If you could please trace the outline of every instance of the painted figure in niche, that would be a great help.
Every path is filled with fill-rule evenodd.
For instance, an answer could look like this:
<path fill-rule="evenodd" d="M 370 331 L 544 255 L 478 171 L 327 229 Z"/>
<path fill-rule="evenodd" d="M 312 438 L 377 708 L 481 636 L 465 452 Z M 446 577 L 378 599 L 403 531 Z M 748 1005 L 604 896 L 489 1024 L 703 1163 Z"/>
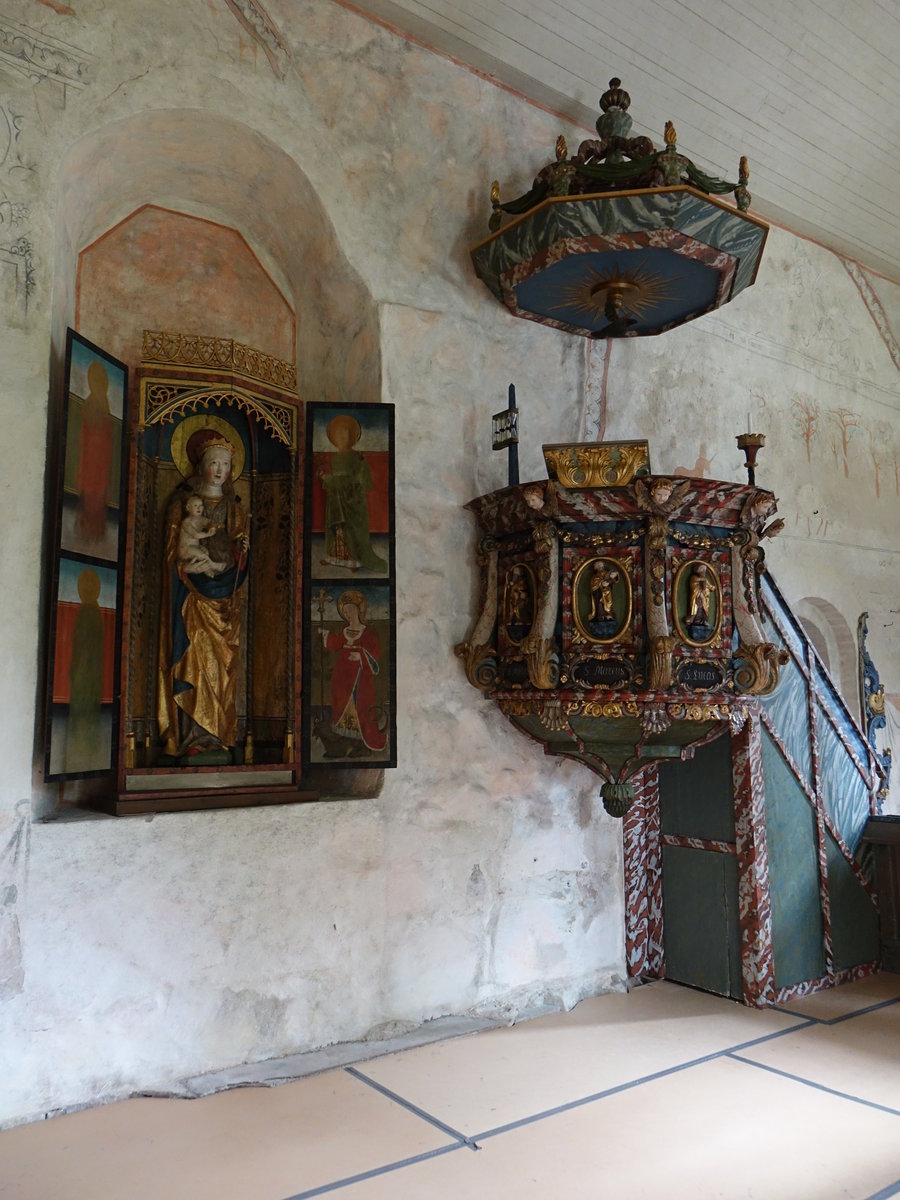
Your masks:
<path fill-rule="evenodd" d="M 324 647 L 336 654 L 331 677 L 331 731 L 317 729 L 317 735 L 326 747 L 326 756 L 332 757 L 338 754 L 364 755 L 383 752 L 387 744 L 386 722 L 381 721 L 381 713 L 376 696 L 375 678 L 378 674 L 381 649 L 379 638 L 365 622 L 367 598 L 359 591 L 349 589 L 338 598 L 337 607 L 345 626 L 338 632 L 321 628 Z"/>
<path fill-rule="evenodd" d="M 591 607 L 589 618 L 590 622 L 603 622 L 614 621 L 614 606 L 612 586 L 619 578 L 619 571 L 598 559 L 593 565 L 590 583 Z"/>
<path fill-rule="evenodd" d="M 703 563 L 696 563 L 691 570 L 688 588 L 688 624 L 709 627 L 710 596 L 715 586 L 713 581 L 710 577 L 707 565 Z"/>
<path fill-rule="evenodd" d="M 514 626 L 530 625 L 532 617 L 531 610 L 531 596 L 522 566 L 516 565 L 511 569 L 506 586 L 506 624 Z"/>
<path fill-rule="evenodd" d="M 349 414 L 343 413 L 334 417 L 327 426 L 326 435 L 336 451 L 330 455 L 329 472 L 320 471 L 320 477 L 325 495 L 325 564 L 353 570 L 387 571 L 387 564 L 373 549 L 370 536 L 367 495 L 372 489 L 371 472 L 363 454 L 354 449 L 362 434 L 359 422 Z"/>
<path fill-rule="evenodd" d="M 78 575 L 77 586 L 80 604 L 72 630 L 72 650 L 69 673 L 69 707 L 66 738 L 65 768 L 67 772 L 89 771 L 98 767 L 98 748 L 101 743 L 101 705 L 103 681 L 104 625 L 99 603 L 102 582 L 94 570 L 85 567 Z"/>
<path fill-rule="evenodd" d="M 115 423 L 110 411 L 108 398 L 109 380 L 107 372 L 102 363 L 95 359 L 87 366 L 88 394 L 82 408 L 78 470 L 75 483 L 78 494 L 76 514 L 76 532 L 87 544 L 94 544 L 103 540 L 106 530 L 106 512 L 115 443 Z"/>
<path fill-rule="evenodd" d="M 207 751 L 221 752 L 237 744 L 236 696 L 242 620 L 242 587 L 247 577 L 249 552 L 249 517 L 234 490 L 234 479 L 242 465 L 243 448 L 235 431 L 223 421 L 211 417 L 198 419 L 207 423 L 186 439 L 183 473 L 192 472 L 174 492 L 166 511 L 159 665 L 159 723 L 164 752 L 171 756 L 195 755 Z M 203 566 L 198 570 L 180 555 L 185 520 L 199 523 L 208 536 L 201 551 Z"/>

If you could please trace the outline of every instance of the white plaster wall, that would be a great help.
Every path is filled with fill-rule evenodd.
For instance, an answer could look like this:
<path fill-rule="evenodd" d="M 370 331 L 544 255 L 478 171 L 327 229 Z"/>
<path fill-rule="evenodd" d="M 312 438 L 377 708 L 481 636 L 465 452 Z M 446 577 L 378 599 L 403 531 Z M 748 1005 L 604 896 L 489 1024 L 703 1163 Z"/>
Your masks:
<path fill-rule="evenodd" d="M 660 339 L 612 345 L 604 397 L 602 348 L 508 316 L 473 276 L 466 248 L 485 234 L 490 179 L 517 195 L 552 152 L 563 123 L 328 0 L 270 0 L 266 8 L 283 33 L 282 80 L 224 2 L 184 5 L 178 0 L 81 0 L 69 17 L 44 5 L 15 0 L 3 10 L 18 25 L 83 55 L 89 82 L 64 93 L 56 80 L 4 71 L 0 105 L 17 130 L 0 165 L 0 249 L 25 235 L 33 246 L 34 286 L 27 308 L 4 274 L 0 313 L 7 331 L 0 360 L 0 485 L 3 491 L 4 620 L 0 625 L 0 1040 L 3 1122 L 168 1083 L 189 1073 L 362 1037 L 389 1024 L 475 1010 L 515 1015 L 537 1003 L 573 1004 L 581 996 L 623 984 L 621 831 L 599 804 L 596 781 L 584 768 L 547 759 L 470 688 L 451 649 L 470 627 L 475 605 L 474 526 L 462 503 L 505 482 L 504 459 L 489 452 L 490 420 L 515 382 L 523 415 L 522 479 L 543 477 L 540 443 L 596 434 L 649 437 L 657 470 L 693 464 L 704 441 L 717 477 L 741 478 L 733 439 L 752 405 L 769 436 L 759 480 L 777 486 L 791 539 L 769 553 L 781 586 L 829 598 L 850 620 L 859 601 L 890 600 L 897 570 L 896 499 L 883 474 L 882 511 L 863 503 L 864 456 L 846 482 L 836 478 L 827 444 L 808 471 L 786 417 L 795 391 L 814 389 L 827 408 L 849 389 L 871 419 L 896 413 L 896 369 L 847 271 L 827 251 L 774 231 L 759 283 L 722 313 Z M 303 172 L 334 226 L 337 242 L 380 308 L 382 398 L 397 405 L 399 756 L 378 800 L 123 820 L 30 821 L 38 658 L 42 484 L 48 379 L 73 311 L 76 229 L 61 218 L 58 163 L 79 138 L 143 111 L 175 108 L 238 120 L 284 150 Z M 806 532 L 805 522 L 819 494 L 831 517 L 827 538 Z M 898 663 L 882 668 L 889 690 L 900 691 Z M 114 161 L 103 169 L 116 188 Z"/>

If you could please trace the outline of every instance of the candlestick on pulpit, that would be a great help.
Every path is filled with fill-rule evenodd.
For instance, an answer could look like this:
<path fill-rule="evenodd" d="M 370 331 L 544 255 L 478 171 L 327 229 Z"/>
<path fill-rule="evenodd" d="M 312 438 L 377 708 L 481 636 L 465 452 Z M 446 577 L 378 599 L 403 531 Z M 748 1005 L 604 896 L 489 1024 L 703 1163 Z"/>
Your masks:
<path fill-rule="evenodd" d="M 515 386 L 510 383 L 508 395 L 509 399 L 508 409 L 492 416 L 492 450 L 508 449 L 508 485 L 513 486 L 519 484 L 518 445 L 518 410 L 516 406 Z"/>
<path fill-rule="evenodd" d="M 750 432 L 750 420 L 748 414 L 748 432 L 736 436 L 737 447 L 743 451 L 745 458 L 745 465 L 748 475 L 748 481 L 751 486 L 755 486 L 755 470 L 757 454 L 765 444 L 765 434 Z"/>

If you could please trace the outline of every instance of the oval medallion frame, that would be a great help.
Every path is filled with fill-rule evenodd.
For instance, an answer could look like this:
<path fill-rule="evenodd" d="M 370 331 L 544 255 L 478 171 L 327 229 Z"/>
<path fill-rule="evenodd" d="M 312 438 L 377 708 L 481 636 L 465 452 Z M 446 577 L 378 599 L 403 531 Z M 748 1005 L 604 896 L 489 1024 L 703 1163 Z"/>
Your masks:
<path fill-rule="evenodd" d="M 672 606 L 676 630 L 683 641 L 690 646 L 708 646 L 717 640 L 721 633 L 723 610 L 723 597 L 721 580 L 717 569 L 712 563 L 704 559 L 697 558 L 684 561 L 677 570 L 673 583 L 673 602 Z M 708 637 L 701 639 L 695 638 L 688 633 L 686 620 L 688 604 L 689 575 L 698 564 L 704 566 L 711 577 L 714 585 L 712 593 L 715 605 L 715 621 L 708 624 L 712 631 Z"/>
<path fill-rule="evenodd" d="M 627 564 L 622 560 L 605 556 L 597 556 L 587 560 L 578 567 L 572 582 L 571 610 L 575 626 L 581 636 L 590 643 L 607 645 L 621 640 L 631 625 L 633 604 L 631 578 Z M 601 635 L 596 632 L 597 622 L 582 613 L 583 594 L 591 595 L 591 586 L 584 573 L 593 575 L 595 567 L 604 563 L 607 569 L 616 572 L 618 578 L 607 581 L 612 597 L 615 626 L 613 632 Z"/>

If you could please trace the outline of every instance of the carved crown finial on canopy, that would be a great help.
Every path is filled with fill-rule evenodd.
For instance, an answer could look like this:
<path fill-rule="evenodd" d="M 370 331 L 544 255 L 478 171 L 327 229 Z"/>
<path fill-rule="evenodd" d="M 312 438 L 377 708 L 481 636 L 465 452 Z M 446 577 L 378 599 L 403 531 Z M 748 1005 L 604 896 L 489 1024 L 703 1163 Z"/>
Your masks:
<path fill-rule="evenodd" d="M 623 89 L 619 78 L 615 77 L 609 80 L 609 88 L 600 99 L 599 104 L 604 113 L 614 107 L 627 111 L 630 106 L 631 98 L 628 92 Z"/>

